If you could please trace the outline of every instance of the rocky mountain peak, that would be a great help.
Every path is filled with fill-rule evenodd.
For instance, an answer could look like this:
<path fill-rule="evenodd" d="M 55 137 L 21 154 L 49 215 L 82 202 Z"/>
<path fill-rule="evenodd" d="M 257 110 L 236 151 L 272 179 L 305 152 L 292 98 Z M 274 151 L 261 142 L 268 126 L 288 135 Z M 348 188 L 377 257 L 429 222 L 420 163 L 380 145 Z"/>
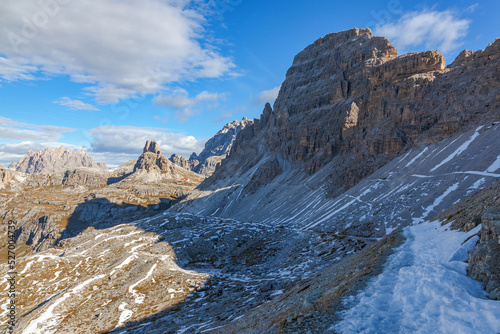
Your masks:
<path fill-rule="evenodd" d="M 148 140 L 145 145 L 143 150 L 143 154 L 139 157 L 134 167 L 134 172 L 140 170 L 144 170 L 149 171 L 154 169 L 162 171 L 166 171 L 172 164 L 162 153 L 157 142 Z"/>
<path fill-rule="evenodd" d="M 42 173 L 46 174 L 58 172 L 62 172 L 80 167 L 91 167 L 105 169 L 107 170 L 107 166 L 102 162 L 98 163 L 94 161 L 90 155 L 82 149 L 78 152 L 68 149 L 62 146 L 53 149 L 45 148 L 34 152 L 30 150 L 21 160 L 12 163 L 9 168 L 22 173 L 32 174 L 33 173 Z"/>
<path fill-rule="evenodd" d="M 159 144 L 155 141 L 150 141 L 148 140 L 145 145 L 143 151 L 143 153 L 150 152 L 156 154 L 162 154 L 160 148 Z"/>
<path fill-rule="evenodd" d="M 308 175 L 315 174 L 328 164 L 332 165 L 327 182 L 329 195 L 336 196 L 350 188 L 401 152 L 421 143 L 432 143 L 493 119 L 497 118 L 500 102 L 498 98 L 498 65 L 500 54 L 500 41 L 496 40 L 483 51 L 463 52 L 452 65 L 446 67 L 444 56 L 437 51 L 410 53 L 399 56 L 396 49 L 386 38 L 373 36 L 369 29 L 353 29 L 321 37 L 298 54 L 289 69 L 273 107 L 266 105 L 256 126 L 243 130 L 232 145 L 231 155 L 217 171 L 222 179 L 238 171 L 245 172 L 259 165 L 268 180 L 280 170 L 271 168 L 274 174 L 264 170 L 267 165 L 263 161 L 273 155 L 280 161 L 289 161 Z M 202 186 L 211 184 L 217 179 L 211 178 Z M 261 173 L 258 169 L 254 176 Z"/>
<path fill-rule="evenodd" d="M 234 120 L 234 121 L 224 125 L 222 129 L 206 142 L 204 150 L 198 155 L 193 152 L 188 160 L 180 156 L 175 154 L 170 157 L 170 161 L 177 165 L 205 176 L 210 176 L 226 157 L 229 153 L 238 133 L 239 133 L 248 126 L 253 126 L 254 120 L 243 117 L 241 121 Z"/>
<path fill-rule="evenodd" d="M 254 124 L 254 120 L 251 120 L 245 117 L 239 122 L 236 119 L 232 122 L 228 123 L 218 132 L 211 138 L 207 142 L 203 151 L 197 156 L 197 160 L 201 162 L 205 161 L 208 157 L 215 156 L 222 156 L 228 154 L 237 135 L 240 132 L 247 127 Z"/>

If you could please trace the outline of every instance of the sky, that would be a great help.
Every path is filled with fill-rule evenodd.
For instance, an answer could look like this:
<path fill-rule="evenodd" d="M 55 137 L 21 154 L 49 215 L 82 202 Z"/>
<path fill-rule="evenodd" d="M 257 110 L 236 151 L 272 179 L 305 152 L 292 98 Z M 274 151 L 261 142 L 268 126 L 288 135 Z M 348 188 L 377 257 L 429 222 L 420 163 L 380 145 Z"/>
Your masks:
<path fill-rule="evenodd" d="M 273 103 L 295 55 L 318 38 L 330 33 L 355 28 L 370 28 L 375 35 L 386 37 L 394 44 L 400 54 L 437 49 L 445 56 L 448 65 L 464 49 L 474 50 L 483 49 L 500 36 L 500 1 L 460 0 L 451 1 L 381 0 L 344 1 L 322 0 L 295 1 L 223 0 L 1 0 L 0 5 L 0 163 L 6 166 L 19 159 L 30 150 L 62 146 L 87 150 L 96 161 L 104 161 L 110 166 L 115 166 L 139 156 L 146 140 L 157 140 L 166 157 L 176 153 L 188 157 L 193 152 L 200 153 L 206 141 L 227 123 L 245 117 L 258 119 L 266 102 Z"/>

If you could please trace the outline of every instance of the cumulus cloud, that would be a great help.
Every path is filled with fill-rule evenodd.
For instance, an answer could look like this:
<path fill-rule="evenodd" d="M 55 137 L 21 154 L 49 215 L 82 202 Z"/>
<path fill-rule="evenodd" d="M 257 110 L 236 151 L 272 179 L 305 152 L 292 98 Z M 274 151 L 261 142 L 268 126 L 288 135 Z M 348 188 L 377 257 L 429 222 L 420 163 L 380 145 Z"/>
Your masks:
<path fill-rule="evenodd" d="M 115 166 L 123 163 L 131 159 L 136 159 L 142 152 L 146 140 L 154 140 L 158 142 L 163 153 L 168 157 L 174 153 L 188 157 L 194 152 L 199 153 L 204 147 L 206 140 L 198 140 L 194 137 L 179 133 L 168 132 L 169 130 L 159 128 L 126 126 L 102 126 L 90 129 L 87 138 L 90 142 L 90 147 L 70 144 L 59 141 L 65 132 L 72 132 L 76 129 L 63 127 L 31 124 L 20 122 L 0 116 L 0 163 L 7 166 L 14 161 L 18 161 L 30 150 L 34 151 L 48 147 L 53 148 L 63 146 L 77 151 L 83 148 L 97 161 L 103 161 L 110 166 Z M 83 145 L 88 146 L 88 142 Z"/>
<path fill-rule="evenodd" d="M 281 86 L 277 86 L 271 89 L 262 91 L 258 96 L 256 100 L 256 104 L 262 104 L 268 102 L 272 104 L 276 99 L 280 90 Z"/>
<path fill-rule="evenodd" d="M 206 34 L 204 27 L 207 23 L 205 15 L 208 11 L 196 0 L 101 0 L 71 1 L 63 0 L 41 1 L 18 0 L 0 2 L 0 20 L 3 30 L 0 36 L 0 80 L 26 80 L 57 75 L 68 75 L 73 81 L 88 84 L 86 92 L 102 103 L 112 103 L 131 96 L 156 93 L 172 82 L 220 77 L 230 73 L 234 65 L 231 59 L 220 54 L 216 48 L 205 42 L 200 42 Z"/>
<path fill-rule="evenodd" d="M 197 113 L 202 111 L 202 108 L 207 109 L 212 109 L 218 106 L 218 100 L 224 100 L 227 94 L 221 93 L 212 93 L 205 91 L 203 91 L 190 99 L 189 94 L 185 89 L 177 89 L 169 95 L 159 95 L 153 99 L 153 104 L 164 106 L 176 110 L 176 119 L 181 122 L 185 121 L 190 117 Z"/>
<path fill-rule="evenodd" d="M 0 117 L 0 139 L 8 140 L 27 141 L 51 141 L 56 140 L 62 137 L 63 133 L 76 131 L 76 129 L 67 127 L 53 126 L 40 125 L 18 122 L 12 120 L 4 117 Z"/>
<path fill-rule="evenodd" d="M 85 103 L 79 100 L 72 100 L 71 98 L 67 97 L 63 97 L 54 101 L 54 103 L 59 104 L 63 106 L 69 107 L 70 109 L 77 110 L 93 110 L 95 111 L 100 110 L 94 106 L 90 104 Z"/>
<path fill-rule="evenodd" d="M 418 46 L 423 45 L 428 49 L 437 49 L 444 53 L 451 51 L 457 48 L 461 45 L 461 41 L 467 34 L 470 22 L 469 20 L 458 18 L 455 13 L 449 10 L 443 11 L 433 11 L 425 10 L 420 12 L 413 12 L 403 15 L 398 21 L 377 26 L 374 30 L 374 34 L 383 36 L 389 39 L 398 49 L 405 50 L 411 46 Z"/>
<path fill-rule="evenodd" d="M 111 165 L 125 162 L 125 161 L 136 158 L 141 154 L 146 141 L 151 140 L 157 141 L 164 155 L 168 157 L 174 153 L 188 157 L 193 151 L 198 153 L 204 148 L 205 140 L 198 140 L 193 137 L 178 133 L 171 133 L 159 128 L 126 126 L 113 126 L 103 126 L 91 129 L 89 132 L 93 137 L 89 153 Z"/>

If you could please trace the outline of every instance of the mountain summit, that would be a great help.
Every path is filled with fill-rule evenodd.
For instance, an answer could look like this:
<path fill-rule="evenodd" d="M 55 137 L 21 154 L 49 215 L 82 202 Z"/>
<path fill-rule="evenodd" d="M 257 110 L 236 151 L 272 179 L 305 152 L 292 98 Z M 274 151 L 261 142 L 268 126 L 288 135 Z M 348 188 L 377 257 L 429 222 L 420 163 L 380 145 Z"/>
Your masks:
<path fill-rule="evenodd" d="M 12 163 L 8 168 L 18 172 L 30 174 L 35 173 L 41 173 L 46 174 L 58 172 L 62 172 L 80 167 L 89 167 L 107 169 L 107 166 L 102 162 L 96 163 L 89 154 L 82 149 L 78 152 L 76 152 L 71 149 L 62 146 L 52 149 L 47 148 L 33 152 L 30 150 L 21 160 Z"/>
<path fill-rule="evenodd" d="M 227 123 L 223 128 L 207 141 L 203 150 L 199 155 L 193 153 L 188 160 L 181 156 L 174 154 L 170 157 L 170 161 L 177 165 L 207 177 L 213 174 L 216 169 L 228 155 L 238 134 L 244 129 L 254 124 L 254 120 L 251 120 L 244 116 L 240 122 L 236 120 L 230 123 Z"/>

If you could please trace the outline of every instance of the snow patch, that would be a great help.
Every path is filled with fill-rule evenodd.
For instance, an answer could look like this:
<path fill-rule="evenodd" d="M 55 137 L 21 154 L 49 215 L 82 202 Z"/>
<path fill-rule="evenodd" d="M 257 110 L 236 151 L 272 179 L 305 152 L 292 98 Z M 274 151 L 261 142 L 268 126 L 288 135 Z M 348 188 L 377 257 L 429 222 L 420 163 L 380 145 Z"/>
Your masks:
<path fill-rule="evenodd" d="M 500 169 L 500 154 L 493 163 L 492 165 L 487 168 L 486 172 L 492 173 Z"/>
<path fill-rule="evenodd" d="M 454 158 L 459 155 L 468 148 L 468 147 L 479 135 L 479 130 L 484 126 L 479 126 L 476 130 L 474 134 L 465 142 L 451 154 L 440 163 L 430 170 L 432 172 L 434 171 Z"/>
<path fill-rule="evenodd" d="M 96 280 L 103 278 L 106 275 L 99 275 L 83 282 L 64 294 L 62 297 L 57 300 L 43 313 L 37 318 L 30 322 L 30 324 L 23 330 L 23 334 L 53 333 L 55 333 L 56 329 L 55 327 L 62 321 L 61 317 L 54 313 L 55 308 L 62 303 L 67 299 L 73 294 L 77 294 L 87 285 Z"/>
<path fill-rule="evenodd" d="M 465 233 L 449 229 L 449 225 L 441 227 L 440 222 L 428 222 L 408 227 L 403 230 L 407 239 L 388 259 L 381 274 L 370 281 L 365 289 L 356 296 L 344 299 L 344 304 L 348 309 L 340 313 L 342 320 L 330 329 L 341 333 L 500 333 L 500 302 L 486 299 L 486 294 L 479 283 L 466 276 L 466 263 L 460 261 L 465 251 L 475 242 L 471 239 L 462 246 L 463 241 L 478 231 L 474 230 Z"/>

